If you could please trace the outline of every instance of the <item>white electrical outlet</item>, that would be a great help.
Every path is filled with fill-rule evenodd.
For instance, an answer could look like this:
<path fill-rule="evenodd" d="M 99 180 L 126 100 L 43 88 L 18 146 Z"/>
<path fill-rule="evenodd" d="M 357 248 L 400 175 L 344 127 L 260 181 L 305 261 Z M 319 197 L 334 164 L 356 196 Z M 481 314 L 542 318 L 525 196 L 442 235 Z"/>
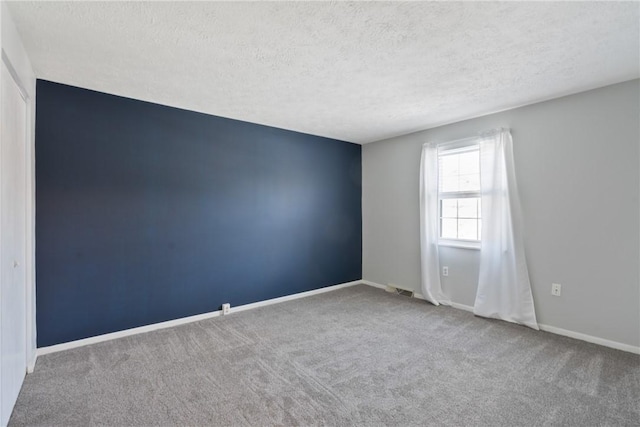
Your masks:
<path fill-rule="evenodd" d="M 230 304 L 228 303 L 224 303 L 226 304 L 222 304 L 222 314 L 225 315 L 229 314 L 230 312 Z"/>
<path fill-rule="evenodd" d="M 447 266 L 443 266 L 442 271 L 442 275 L 444 276 L 448 276 L 449 274 L 449 267 Z"/>
<path fill-rule="evenodd" d="M 556 283 L 552 283 L 551 294 L 555 296 L 561 296 L 561 284 Z"/>

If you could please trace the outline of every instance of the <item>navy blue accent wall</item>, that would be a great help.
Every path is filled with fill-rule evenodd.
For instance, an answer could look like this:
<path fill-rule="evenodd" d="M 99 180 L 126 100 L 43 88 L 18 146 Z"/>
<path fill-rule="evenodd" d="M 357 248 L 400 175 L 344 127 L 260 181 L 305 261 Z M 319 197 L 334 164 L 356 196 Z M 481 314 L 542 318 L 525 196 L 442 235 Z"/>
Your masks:
<path fill-rule="evenodd" d="M 182 110 L 40 80 L 37 84 L 36 150 L 36 250 L 38 347 L 45 346 L 216 310 L 226 301 L 235 306 L 361 279 L 361 147 L 355 144 Z"/>

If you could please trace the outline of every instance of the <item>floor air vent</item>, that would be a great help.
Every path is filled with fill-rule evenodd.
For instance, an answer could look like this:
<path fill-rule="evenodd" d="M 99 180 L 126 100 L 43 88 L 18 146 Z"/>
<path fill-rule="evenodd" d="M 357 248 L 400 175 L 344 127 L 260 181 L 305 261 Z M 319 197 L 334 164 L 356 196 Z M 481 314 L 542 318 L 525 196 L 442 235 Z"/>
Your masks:
<path fill-rule="evenodd" d="M 407 289 L 402 288 L 392 284 L 388 284 L 386 287 L 386 291 L 392 293 L 404 296 L 413 297 L 414 297 L 414 291 Z"/>

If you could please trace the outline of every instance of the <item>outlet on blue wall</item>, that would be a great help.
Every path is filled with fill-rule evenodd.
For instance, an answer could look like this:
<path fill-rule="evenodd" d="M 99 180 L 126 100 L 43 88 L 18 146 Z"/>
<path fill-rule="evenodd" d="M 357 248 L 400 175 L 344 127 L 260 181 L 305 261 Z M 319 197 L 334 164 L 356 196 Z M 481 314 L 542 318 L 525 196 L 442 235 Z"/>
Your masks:
<path fill-rule="evenodd" d="M 36 150 L 36 250 L 38 347 L 47 346 L 120 330 L 217 310 L 225 301 L 235 306 L 361 279 L 361 147 L 355 144 L 192 112 L 40 80 L 37 84 Z"/>

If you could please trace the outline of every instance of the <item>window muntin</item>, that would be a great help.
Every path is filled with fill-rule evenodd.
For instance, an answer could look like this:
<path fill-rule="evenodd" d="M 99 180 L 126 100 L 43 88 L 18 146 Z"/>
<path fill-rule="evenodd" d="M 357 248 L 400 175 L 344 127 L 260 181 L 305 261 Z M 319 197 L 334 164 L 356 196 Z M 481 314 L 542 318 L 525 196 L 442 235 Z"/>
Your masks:
<path fill-rule="evenodd" d="M 481 209 L 480 186 L 480 159 L 479 146 L 475 144 L 459 148 L 451 149 L 439 149 L 438 158 L 439 169 L 438 173 L 439 221 L 439 233 L 440 243 L 454 243 L 458 242 L 476 244 L 481 241 Z"/>

